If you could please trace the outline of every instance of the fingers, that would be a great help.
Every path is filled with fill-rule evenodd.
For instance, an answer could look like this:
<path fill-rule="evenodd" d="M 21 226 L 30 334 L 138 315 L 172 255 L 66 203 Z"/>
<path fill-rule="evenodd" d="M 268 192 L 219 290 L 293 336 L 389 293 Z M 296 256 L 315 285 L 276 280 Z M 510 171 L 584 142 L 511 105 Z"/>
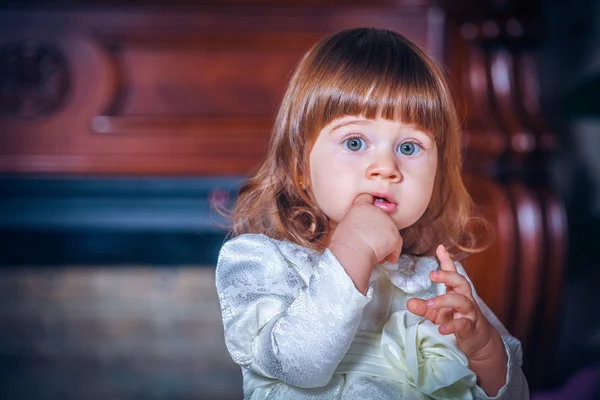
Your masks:
<path fill-rule="evenodd" d="M 395 250 L 383 259 L 378 262 L 377 264 L 382 264 L 386 262 L 395 263 L 397 262 L 400 256 L 402 247 L 402 243 L 400 243 L 400 244 L 397 248 L 397 250 Z"/>
<path fill-rule="evenodd" d="M 432 308 L 427 306 L 427 301 L 422 299 L 416 298 L 410 298 L 407 303 L 407 309 L 414 314 L 425 318 L 436 324 L 442 324 L 451 320 L 452 318 L 452 310 L 450 309 Z"/>
<path fill-rule="evenodd" d="M 450 293 L 432 298 L 426 301 L 426 307 L 433 309 L 439 309 L 448 308 L 452 309 L 456 312 L 466 316 L 474 316 L 476 309 L 474 304 L 472 300 L 463 295 L 455 293 Z"/>
<path fill-rule="evenodd" d="M 474 319 L 477 311 L 473 302 L 468 298 L 459 294 L 452 293 L 435 297 L 427 300 L 416 298 L 409 299 L 407 303 L 407 309 L 411 312 L 415 314 L 426 318 L 437 324 L 443 323 L 455 318 L 469 317 Z"/>
<path fill-rule="evenodd" d="M 441 270 L 432 271 L 430 274 L 432 281 L 445 284 L 447 287 L 447 292 L 454 291 L 470 298 L 472 298 L 472 289 L 470 284 L 464 276 L 458 273 L 456 267 L 447 250 L 443 245 L 439 245 L 436 250 L 436 254 L 440 262 Z"/>
<path fill-rule="evenodd" d="M 415 314 L 419 316 L 424 317 L 427 312 L 429 308 L 428 308 L 425 300 L 417 298 L 412 298 L 408 300 L 406 305 L 408 310 L 414 314 Z"/>
<path fill-rule="evenodd" d="M 472 333 L 475 329 L 475 322 L 468 318 L 457 318 L 445 323 L 438 328 L 439 332 L 444 335 L 453 334 L 460 336 L 466 336 Z"/>
<path fill-rule="evenodd" d="M 399 249 L 395 250 L 386 257 L 386 260 L 391 263 L 396 263 L 398 260 L 401 253 L 401 246 Z"/>
<path fill-rule="evenodd" d="M 437 248 L 436 250 L 436 254 L 440 262 L 441 269 L 444 270 L 457 272 L 456 267 L 448 252 L 444 246 L 440 244 Z"/>
<path fill-rule="evenodd" d="M 455 271 L 441 270 L 435 270 L 430 273 L 430 278 L 433 282 L 445 284 L 449 288 L 453 291 L 467 297 L 472 298 L 472 290 L 471 286 L 469 282 L 465 277 L 454 270 Z M 447 293 L 449 292 L 447 289 Z"/>
<path fill-rule="evenodd" d="M 402 251 L 403 241 L 402 237 L 399 233 L 397 239 L 395 246 L 395 250 L 386 257 L 386 261 L 393 263 L 397 262 L 400 256 Z"/>
<path fill-rule="evenodd" d="M 354 199 L 353 204 L 354 206 L 362 204 L 371 204 L 371 206 L 374 202 L 374 197 L 369 194 L 365 193 L 361 193 Z"/>

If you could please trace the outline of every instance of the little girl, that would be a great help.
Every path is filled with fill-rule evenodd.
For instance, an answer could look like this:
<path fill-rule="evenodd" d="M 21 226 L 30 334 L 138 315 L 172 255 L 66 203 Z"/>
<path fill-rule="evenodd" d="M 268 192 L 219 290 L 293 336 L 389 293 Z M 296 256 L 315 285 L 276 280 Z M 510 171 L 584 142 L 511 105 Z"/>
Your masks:
<path fill-rule="evenodd" d="M 477 252 L 473 234 L 469 230 L 471 203 L 460 176 L 460 133 L 450 91 L 440 70 L 422 49 L 394 31 L 361 28 L 342 31 L 319 42 L 304 56 L 291 79 L 276 119 L 270 146 L 264 162 L 243 187 L 233 210 L 233 238 L 223 245 L 217 265 L 216 284 L 222 311 L 226 345 L 233 359 L 242 368 L 245 399 L 445 399 L 498 398 L 515 400 L 528 398 L 527 383 L 522 372 L 520 342 L 510 335 L 476 293 L 459 262 L 453 262 L 447 248 L 455 255 Z"/>

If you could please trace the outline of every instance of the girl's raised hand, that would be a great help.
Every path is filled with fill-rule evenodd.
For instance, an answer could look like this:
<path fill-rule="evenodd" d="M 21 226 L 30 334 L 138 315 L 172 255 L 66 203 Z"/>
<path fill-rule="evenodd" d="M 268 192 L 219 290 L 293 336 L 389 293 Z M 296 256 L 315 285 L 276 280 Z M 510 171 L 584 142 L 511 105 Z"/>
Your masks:
<path fill-rule="evenodd" d="M 439 332 L 444 335 L 452 334 L 456 336 L 458 348 L 469 358 L 470 367 L 481 380 L 480 384 L 486 392 L 493 393 L 503 385 L 506 371 L 507 357 L 503 342 L 496 330 L 483 314 L 474 298 L 472 288 L 467 278 L 457 272 L 455 264 L 444 246 L 440 245 L 436 251 L 437 256 L 440 261 L 441 270 L 435 270 L 430 273 L 430 277 L 433 282 L 441 283 L 446 286 L 446 294 L 426 300 L 415 298 L 410 299 L 407 303 L 408 310 L 417 315 L 422 316 L 439 325 Z"/>
<path fill-rule="evenodd" d="M 381 209 L 373 205 L 374 199 L 370 194 L 360 194 L 354 201 L 352 206 L 338 224 L 331 238 L 329 248 L 344 267 L 356 286 L 362 293 L 366 293 L 370 276 L 374 265 L 385 260 L 396 262 L 400 255 L 402 247 L 402 238 L 391 217 Z"/>

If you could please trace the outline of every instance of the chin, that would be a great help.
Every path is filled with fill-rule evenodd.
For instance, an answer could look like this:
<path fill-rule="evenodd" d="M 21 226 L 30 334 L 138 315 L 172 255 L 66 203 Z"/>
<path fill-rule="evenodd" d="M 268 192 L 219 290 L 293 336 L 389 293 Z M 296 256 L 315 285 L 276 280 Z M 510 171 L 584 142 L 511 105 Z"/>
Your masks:
<path fill-rule="evenodd" d="M 413 225 L 418 221 L 416 220 L 406 223 L 408 222 L 395 222 L 395 224 L 399 231 L 400 230 L 405 229 Z"/>

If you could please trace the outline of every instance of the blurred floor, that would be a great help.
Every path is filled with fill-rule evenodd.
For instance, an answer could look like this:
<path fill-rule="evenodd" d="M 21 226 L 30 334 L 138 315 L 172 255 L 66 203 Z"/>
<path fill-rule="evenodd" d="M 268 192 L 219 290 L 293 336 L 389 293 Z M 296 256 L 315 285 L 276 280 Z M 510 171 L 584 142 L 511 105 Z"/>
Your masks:
<path fill-rule="evenodd" d="M 44 269 L 20 268 L 0 270 L 0 392 L 5 399 L 241 399 L 241 375 L 238 367 L 231 361 L 224 345 L 220 313 L 214 283 L 214 269 L 194 267 L 162 268 L 95 268 L 77 267 Z"/>

